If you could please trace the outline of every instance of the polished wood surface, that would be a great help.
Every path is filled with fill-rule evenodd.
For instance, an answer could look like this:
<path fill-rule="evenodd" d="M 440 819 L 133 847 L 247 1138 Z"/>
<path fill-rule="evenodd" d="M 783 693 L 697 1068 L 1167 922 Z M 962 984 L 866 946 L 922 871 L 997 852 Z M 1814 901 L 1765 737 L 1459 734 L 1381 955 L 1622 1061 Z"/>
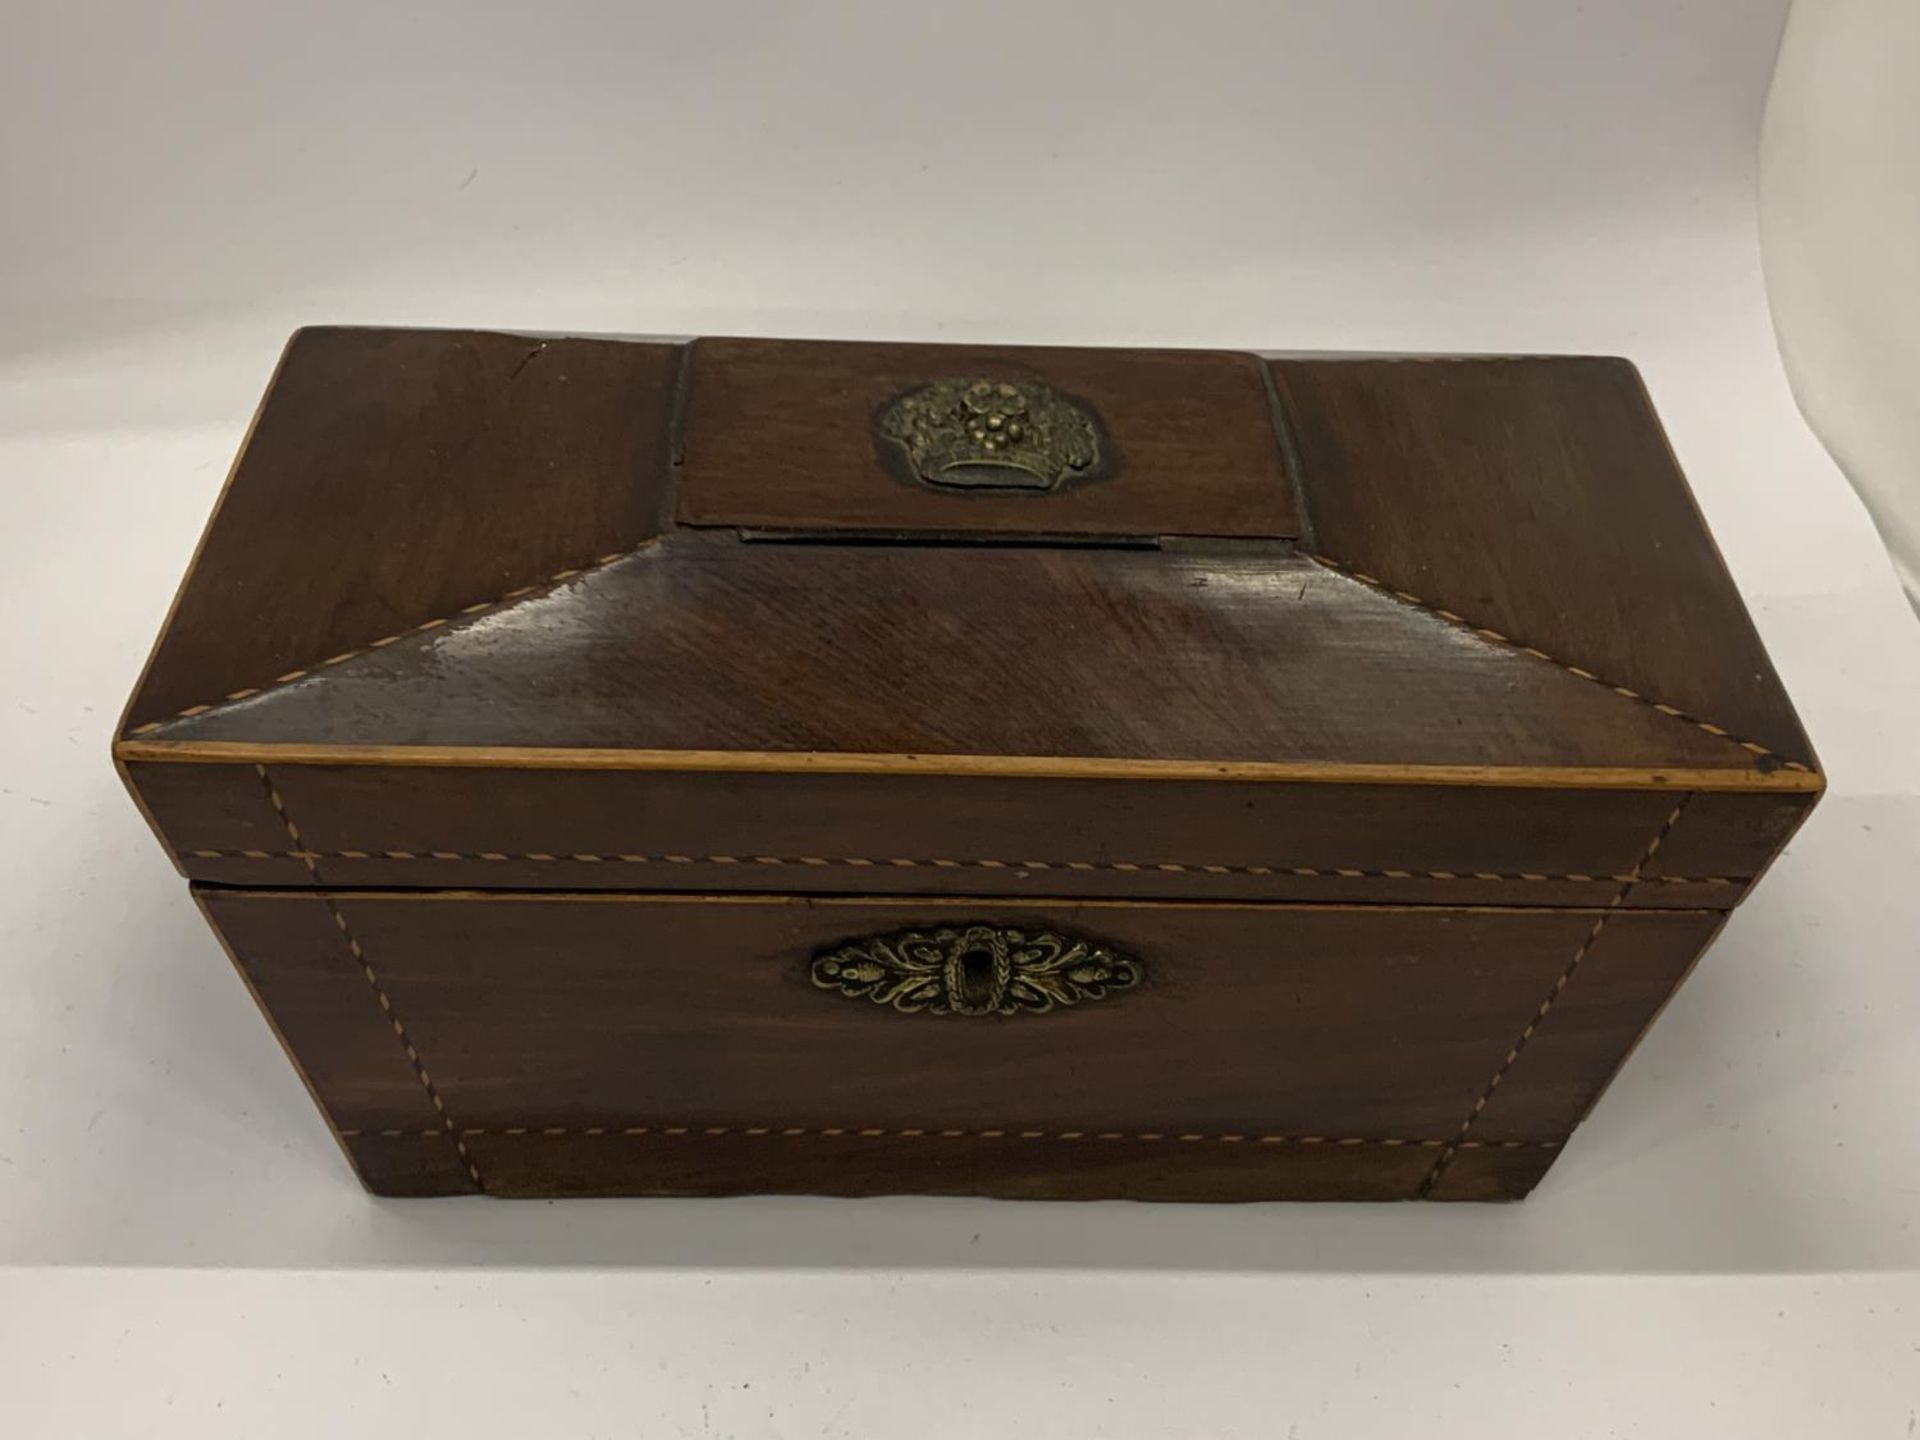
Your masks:
<path fill-rule="evenodd" d="M 571 340 L 464 332 L 312 330 L 294 338 L 116 739 L 115 759 L 368 1185 L 380 1194 L 930 1193 L 1191 1199 L 1508 1199 L 1532 1188 L 1723 920 L 1785 846 L 1825 783 L 1630 367 L 1590 358 L 1424 360 L 722 341 Z M 888 1014 L 812 988 L 805 967 L 820 947 L 917 922 L 1058 926 L 1138 955 L 1148 983 L 1084 1011 L 980 1022 Z M 875 409 L 918 383 L 976 373 L 1043 381 L 1098 410 L 1111 468 L 1050 495 L 951 494 L 907 483 L 871 431 Z"/>
<path fill-rule="evenodd" d="M 131 729 L 274 682 L 291 671 L 322 668 L 329 658 L 446 617 L 640 542 L 657 531 L 664 492 L 668 407 L 681 346 L 458 332 L 305 329 L 291 338 L 267 398 L 128 714 Z"/>
<path fill-rule="evenodd" d="M 752 544 L 728 535 L 682 531 L 645 550 L 503 609 L 370 648 L 311 677 L 162 727 L 161 737 L 233 741 L 896 752 L 1453 764 L 1690 766 L 1751 769 L 1753 758 L 1724 740 L 1515 650 L 1485 643 L 1295 554 Z"/>
<path fill-rule="evenodd" d="M 1783 761 L 1814 765 L 1811 750 L 1692 497 L 1635 368 L 1621 359 L 1468 357 L 1381 359 L 1327 357 L 1272 362 L 1296 443 L 1316 549 L 1425 601 L 1755 742 Z"/>
<path fill-rule="evenodd" d="M 253 765 L 189 766 L 134 762 L 131 771 L 190 877 L 224 884 L 811 892 L 1127 896 L 1540 905 L 1604 904 L 1614 898 L 1679 798 L 1672 792 L 1463 787 L 1447 803 L 1426 787 L 844 775 L 286 765 L 264 767 L 304 840 L 313 870 L 297 855 Z M 1706 796 L 1693 796 L 1626 905 L 1719 909 L 1733 905 L 1783 836 L 1769 813 L 1737 825 Z M 1808 798 L 1734 797 L 1800 814 Z"/>
<path fill-rule="evenodd" d="M 798 385 L 850 363 L 893 385 L 899 369 L 979 358 L 924 347 L 803 347 L 713 341 L 707 372 L 682 367 L 683 347 L 639 342 L 529 341 L 524 336 L 318 330 L 298 336 L 132 711 L 131 733 L 220 743 L 903 753 L 1353 765 L 1704 768 L 1762 774 L 1809 761 L 1678 476 L 1647 468 L 1666 452 L 1637 390 L 1623 400 L 1617 369 L 1599 361 L 1276 362 L 1285 426 L 1296 438 L 1299 474 L 1261 473 L 1260 494 L 1290 497 L 1295 478 L 1319 521 L 1308 542 L 1183 540 L 1172 549 L 746 544 L 732 530 L 670 532 L 647 547 L 664 509 L 696 500 L 726 467 L 699 459 L 703 414 L 742 422 L 717 427 L 709 457 L 761 434 L 717 375 L 751 378 L 784 357 Z M 1187 448 L 1248 464 L 1274 446 L 1274 411 L 1212 413 L 1207 444 Z M 1078 492 L 1015 499 L 1030 534 L 1066 534 Z M 863 526 L 873 479 L 820 461 L 824 483 Z M 1644 551 L 1638 570 L 1621 570 L 1622 599 L 1552 589 Z M 1524 544 L 1502 587 L 1472 581 L 1473 557 Z M 1154 365 L 1254 372 L 1219 355 L 1153 356 Z M 1173 476 L 1187 514 L 1206 514 L 1212 482 Z M 682 475 L 665 465 L 671 408 L 682 405 Z M 816 413 L 819 443 L 860 445 Z M 936 507 L 995 501 L 900 491 Z M 1503 436 L 1497 448 L 1456 454 L 1476 434 Z M 1403 582 L 1401 556 L 1423 554 L 1426 567 Z M 1131 361 L 1062 352 L 1121 373 Z M 742 484 L 766 490 L 765 471 L 748 465 Z"/>
<path fill-rule="evenodd" d="M 1550 1149 L 1565 1139 L 1593 1094 L 1580 1078 L 1606 1075 L 1719 920 L 1712 912 L 791 897 L 205 891 L 202 901 L 293 1046 L 333 1123 L 348 1141 L 405 1139 L 452 1170 L 458 1134 L 489 1192 L 696 1193 L 744 1188 L 1084 1195 L 1125 1194 L 1143 1165 L 1163 1170 L 1151 1193 L 1172 1198 L 1240 1198 L 1312 1188 L 1270 1157 L 1329 1149 L 1376 1152 L 1402 1199 L 1413 1196 L 1572 957 L 1586 949 L 1592 976 L 1626 975 L 1546 1022 L 1463 1153 L 1498 1144 Z M 1065 930 L 1138 957 L 1148 973 L 1140 987 L 1070 1011 L 1012 1018 L 909 1015 L 813 987 L 807 963 L 820 950 L 863 935 L 962 921 Z M 430 1074 L 446 1123 L 392 1038 L 396 1022 Z M 529 1150 L 527 1135 L 569 1142 Z"/>
<path fill-rule="evenodd" d="M 1144 537 L 1167 535 L 1290 537 L 1299 534 L 1292 481 L 1283 468 L 1264 375 L 1254 357 L 1236 353 L 708 339 L 694 343 L 679 471 L 678 515 L 683 524 L 795 531 Z M 1100 419 L 1109 474 L 1050 494 L 955 493 L 932 490 L 899 478 L 873 433 L 874 414 L 884 403 L 931 380 L 955 379 L 1038 380 L 1087 404 Z"/>

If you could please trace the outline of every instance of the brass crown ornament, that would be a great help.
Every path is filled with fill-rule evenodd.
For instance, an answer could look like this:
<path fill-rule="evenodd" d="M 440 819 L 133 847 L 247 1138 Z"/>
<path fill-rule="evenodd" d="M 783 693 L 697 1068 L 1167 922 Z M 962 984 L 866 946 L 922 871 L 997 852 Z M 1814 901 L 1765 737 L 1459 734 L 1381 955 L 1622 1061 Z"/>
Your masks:
<path fill-rule="evenodd" d="M 1052 492 L 1069 479 L 1096 474 L 1101 457 L 1098 427 L 1087 408 L 1038 381 L 964 378 L 936 381 L 895 398 L 881 409 L 875 423 L 880 436 L 902 448 L 915 478 L 931 487 L 950 490 Z"/>

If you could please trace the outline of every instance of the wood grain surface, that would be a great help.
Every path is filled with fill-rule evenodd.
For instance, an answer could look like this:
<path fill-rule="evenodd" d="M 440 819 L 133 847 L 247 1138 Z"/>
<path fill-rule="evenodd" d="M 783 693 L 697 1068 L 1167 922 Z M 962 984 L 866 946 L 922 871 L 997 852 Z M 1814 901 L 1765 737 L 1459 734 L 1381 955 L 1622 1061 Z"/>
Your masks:
<path fill-rule="evenodd" d="M 1572 1076 L 1606 1074 L 1718 922 L 1714 913 L 927 899 L 204 891 L 202 899 L 347 1140 L 405 1141 L 441 1161 L 440 1174 L 392 1179 L 394 1144 L 373 1184 L 446 1185 L 458 1135 L 490 1193 L 679 1193 L 757 1189 L 1115 1195 L 1158 1166 L 1146 1193 L 1190 1199 L 1354 1193 L 1349 1184 L 1412 1197 L 1572 957 L 1588 945 L 1589 977 L 1627 970 L 1631 980 L 1552 1016 L 1502 1090 L 1502 1114 L 1465 1148 L 1557 1146 L 1591 1097 Z M 812 986 L 807 963 L 819 950 L 858 936 L 961 920 L 1068 931 L 1138 957 L 1148 974 L 1140 988 L 1050 1016 L 960 1017 L 905 1014 Z M 430 1071 L 447 1123 L 407 1063 L 410 1044 Z M 1320 1154 L 1345 1150 L 1365 1157 L 1326 1171 Z"/>
<path fill-rule="evenodd" d="M 306 843 L 300 857 L 254 766 L 133 763 L 130 769 L 190 878 L 226 884 L 810 892 L 1367 901 L 1455 904 L 1577 905 L 1609 902 L 1679 797 L 1671 791 L 1258 783 L 504 768 L 271 764 L 266 771 Z M 1728 908 L 1787 833 L 1774 818 L 1804 813 L 1809 796 L 1695 796 L 1626 904 L 1670 908 Z M 1763 803 L 1752 817 L 1722 809 L 1721 799 Z"/>
<path fill-rule="evenodd" d="M 690 367 L 678 345 L 433 332 L 319 330 L 296 335 L 128 717 L 133 734 L 262 743 L 496 745 L 1300 760 L 1323 763 L 1812 767 L 1808 752 L 1629 367 L 1581 360 L 1274 361 L 1275 398 L 1246 357 L 1174 352 L 1006 352 L 1006 364 L 1053 366 L 1082 389 L 1111 385 L 1115 433 L 1156 487 L 1013 498 L 930 494 L 853 463 L 873 436 L 833 407 L 870 404 L 866 391 L 988 360 L 981 351 L 709 341 Z M 1190 541 L 1167 553 L 1035 547 L 758 545 L 685 531 L 638 553 L 669 509 L 723 527 L 775 518 L 725 510 L 723 495 L 792 497 L 814 484 L 860 527 L 875 521 L 874 476 L 918 506 L 1014 504 L 1022 535 L 1066 535 L 1085 495 L 1206 516 L 1237 483 L 1291 510 L 1296 480 L 1317 525 L 1305 557 L 1282 540 Z M 670 494 L 675 406 L 682 463 L 677 503 Z M 1282 468 L 1275 422 L 1293 439 L 1293 473 Z M 948 534 L 945 520 L 900 525 Z"/>
<path fill-rule="evenodd" d="M 1625 360 L 1595 357 L 1326 358 L 1272 362 L 1296 443 L 1317 550 L 1401 590 L 1761 744 L 1786 762 L 1817 764 L 1687 486 L 1636 370 Z"/>
<path fill-rule="evenodd" d="M 681 523 L 795 531 L 1144 537 L 1167 535 L 1290 537 L 1298 534 L 1292 479 L 1283 468 L 1264 375 L 1254 357 L 1236 353 L 708 339 L 694 343 L 684 431 L 678 509 Z M 956 493 L 925 488 L 901 478 L 874 437 L 874 414 L 885 402 L 932 380 L 954 379 L 1037 380 L 1084 403 L 1100 421 L 1108 474 L 1053 494 Z"/>
<path fill-rule="evenodd" d="M 1753 769 L 1755 757 L 1721 738 L 1514 649 L 1488 643 L 1295 554 L 745 544 L 730 535 L 687 531 L 518 603 L 366 649 L 318 673 L 162 727 L 161 738 L 273 742 L 1093 756 L 1220 760 Z"/>
<path fill-rule="evenodd" d="M 681 346 L 459 332 L 320 328 L 299 331 L 291 341 L 127 717 L 134 730 L 196 705 L 213 703 L 336 656 L 637 544 L 659 529 L 669 400 Z"/>
<path fill-rule="evenodd" d="M 382 1194 L 952 1193 L 1039 1197 L 1507 1199 L 1531 1189 L 1727 915 L 1784 848 L 1825 783 L 1630 365 L 1596 358 L 1360 358 L 751 341 L 573 340 L 487 333 L 318 329 L 292 340 L 116 739 L 115 761 L 369 1187 Z M 1150 977 L 1139 989 L 1060 1014 L 973 1021 L 895 1014 L 812 987 L 806 962 L 823 947 L 888 928 L 965 920 L 1063 929 L 1137 955 Z M 976 375 L 1042 381 L 1098 412 L 1104 467 L 1048 495 L 948 494 L 909 482 L 872 427 L 887 401 L 927 381 Z"/>

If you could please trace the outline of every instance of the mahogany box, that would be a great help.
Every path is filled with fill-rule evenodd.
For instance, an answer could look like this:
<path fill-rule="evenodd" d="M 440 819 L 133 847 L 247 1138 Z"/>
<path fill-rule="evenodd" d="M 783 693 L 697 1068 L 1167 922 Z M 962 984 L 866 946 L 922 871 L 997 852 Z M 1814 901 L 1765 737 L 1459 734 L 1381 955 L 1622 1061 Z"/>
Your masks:
<path fill-rule="evenodd" d="M 706 339 L 688 342 L 323 327 L 291 339 L 116 738 L 116 763 L 366 1186 L 383 1195 L 894 1193 L 1141 1199 L 1515 1199 L 1535 1186 L 1677 985 L 1816 800 L 1822 775 L 1630 364 L 1613 358 L 1319 356 Z"/>

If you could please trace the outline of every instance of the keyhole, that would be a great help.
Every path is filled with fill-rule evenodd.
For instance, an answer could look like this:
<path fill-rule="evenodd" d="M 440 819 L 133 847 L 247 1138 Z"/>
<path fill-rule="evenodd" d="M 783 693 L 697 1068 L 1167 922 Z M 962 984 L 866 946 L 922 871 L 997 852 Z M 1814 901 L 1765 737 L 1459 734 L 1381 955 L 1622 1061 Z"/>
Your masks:
<path fill-rule="evenodd" d="M 992 997 L 995 965 L 992 953 L 978 947 L 964 951 L 960 957 L 960 986 L 962 1002 L 969 1007 L 983 1007 Z"/>

